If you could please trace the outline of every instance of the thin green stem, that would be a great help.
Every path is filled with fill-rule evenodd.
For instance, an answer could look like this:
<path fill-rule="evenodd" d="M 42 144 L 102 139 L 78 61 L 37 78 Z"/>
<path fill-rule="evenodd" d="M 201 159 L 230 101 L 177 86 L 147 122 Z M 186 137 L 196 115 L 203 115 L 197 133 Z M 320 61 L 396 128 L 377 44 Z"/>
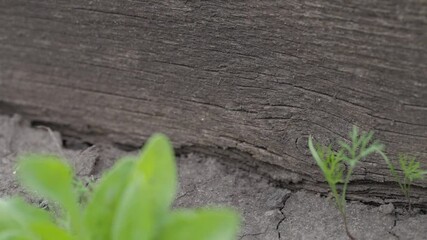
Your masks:
<path fill-rule="evenodd" d="M 336 201 L 337 206 L 341 213 L 341 211 L 342 205 L 340 201 L 340 198 L 335 185 L 334 186 L 330 186 L 330 187 L 332 191 L 333 196 L 335 199 L 335 203 Z"/>
<path fill-rule="evenodd" d="M 407 194 L 408 208 L 410 215 L 412 212 L 412 207 L 410 194 L 410 190 L 411 184 L 408 184 L 407 190 Z"/>
<path fill-rule="evenodd" d="M 343 189 L 341 195 L 341 200 L 344 210 L 345 213 L 345 206 L 346 198 L 345 200 L 348 184 L 350 180 L 350 178 L 354 168 L 353 166 L 350 166 L 349 170 L 347 172 L 343 187 Z"/>
<path fill-rule="evenodd" d="M 403 185 L 399 176 L 395 170 L 394 166 L 389 159 L 385 154 L 384 152 L 377 150 L 377 153 L 381 155 L 386 162 L 390 170 L 390 171 L 397 182 L 400 188 L 404 191 L 405 191 L 405 187 Z"/>

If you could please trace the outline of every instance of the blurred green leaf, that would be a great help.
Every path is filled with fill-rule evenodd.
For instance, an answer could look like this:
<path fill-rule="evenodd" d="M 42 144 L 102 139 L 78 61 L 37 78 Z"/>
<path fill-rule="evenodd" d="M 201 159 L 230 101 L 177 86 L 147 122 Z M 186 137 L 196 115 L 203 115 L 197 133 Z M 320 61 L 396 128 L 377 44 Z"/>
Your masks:
<path fill-rule="evenodd" d="M 176 189 L 177 176 L 173 150 L 172 146 L 166 136 L 159 134 L 155 134 L 146 143 L 136 164 L 127 190 L 124 194 L 120 202 L 120 206 L 116 216 L 113 232 L 113 240 L 128 239 L 150 239 L 161 223 L 170 207 L 175 197 Z"/>
<path fill-rule="evenodd" d="M 118 161 L 114 167 L 103 176 L 95 186 L 92 196 L 88 203 L 84 216 L 85 220 L 85 224 L 89 231 L 91 240 L 108 240 L 112 239 L 111 235 L 114 219 L 123 194 L 128 187 L 128 180 L 137 158 L 135 157 L 127 157 Z"/>
<path fill-rule="evenodd" d="M 231 240 L 236 238 L 239 223 L 239 219 L 236 213 L 231 210 L 223 210 L 202 209 L 198 210 L 180 210 L 172 213 L 160 232 L 160 235 L 154 239 L 159 240 Z"/>
<path fill-rule="evenodd" d="M 53 217 L 48 212 L 30 205 L 22 200 L 15 198 L 17 199 L 4 200 L 0 200 L 0 232 L 5 233 L 4 236 L 13 235 L 34 239 L 53 240 L 72 240 L 71 236 L 64 230 L 55 225 Z"/>
<path fill-rule="evenodd" d="M 134 171 L 134 176 L 143 176 L 144 182 L 143 187 L 148 189 L 143 189 L 151 194 L 145 197 L 146 200 L 150 199 L 151 206 L 160 212 L 157 214 L 162 214 L 168 210 L 175 198 L 177 185 L 177 174 L 174 151 L 170 142 L 166 136 L 162 134 L 155 134 L 148 140 L 143 149 L 139 161 L 137 161 Z"/>
<path fill-rule="evenodd" d="M 125 239 L 130 240 L 147 240 L 151 239 L 157 229 L 156 228 L 159 216 L 156 215 L 156 210 L 149 200 L 150 194 L 147 190 L 148 188 L 144 187 L 145 184 L 143 175 L 133 176 L 132 180 L 124 192 L 117 209 L 113 224 L 112 233 L 112 240 L 119 240 Z"/>
<path fill-rule="evenodd" d="M 66 209 L 72 211 L 70 208 L 76 202 L 76 198 L 72 187 L 73 175 L 71 168 L 58 157 L 51 155 L 37 155 L 33 154 L 31 155 L 26 155 L 20 158 L 17 174 L 22 183 L 30 189 L 44 197 L 58 203 Z"/>
<path fill-rule="evenodd" d="M 58 204 L 61 208 L 63 212 L 62 213 L 68 225 L 65 227 L 78 236 L 83 236 L 83 226 L 81 220 L 81 211 L 78 204 L 76 193 L 73 188 L 73 173 L 71 167 L 58 157 L 52 155 L 32 154 L 30 155 L 26 155 L 20 158 L 17 173 L 21 182 L 30 189 L 40 195 Z"/>
<path fill-rule="evenodd" d="M 313 140 L 312 142 L 312 137 L 310 136 L 308 141 L 309 149 L 318 166 L 321 168 L 322 172 L 326 171 L 325 170 L 324 167 L 325 167 L 323 163 L 323 154 L 322 149 L 321 149 L 314 147 Z M 321 156 L 322 154 L 322 158 Z"/>
<path fill-rule="evenodd" d="M 36 238 L 34 238 L 30 236 L 25 235 L 25 233 L 20 230 L 12 230 L 8 229 L 10 230 L 1 231 L 0 234 L 0 240 L 39 240 Z"/>
<path fill-rule="evenodd" d="M 53 223 L 47 222 L 42 222 L 38 221 L 31 225 L 31 229 L 35 234 L 37 237 L 37 239 L 48 240 L 73 240 L 72 236 L 67 232 L 65 230 L 60 228 Z"/>

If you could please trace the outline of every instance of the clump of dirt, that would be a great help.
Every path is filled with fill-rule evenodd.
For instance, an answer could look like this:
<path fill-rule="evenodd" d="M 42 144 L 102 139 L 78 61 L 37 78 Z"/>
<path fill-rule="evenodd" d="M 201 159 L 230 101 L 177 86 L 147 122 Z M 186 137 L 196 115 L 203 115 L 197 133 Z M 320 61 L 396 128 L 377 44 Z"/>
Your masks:
<path fill-rule="evenodd" d="M 242 214 L 243 220 L 240 239 L 248 240 L 263 239 L 267 240 L 286 239 L 347 239 L 342 225 L 342 221 L 336 209 L 332 200 L 304 191 L 293 192 L 270 184 L 269 180 L 254 172 L 239 168 L 237 164 L 233 166 L 223 164 L 226 160 L 191 153 L 177 157 L 180 182 L 180 188 L 174 207 L 195 207 L 209 205 L 233 206 Z M 29 152 L 37 152 L 52 153 L 60 155 L 67 159 L 74 167 L 79 177 L 86 177 L 97 178 L 119 158 L 124 155 L 138 153 L 125 151 L 108 144 L 93 143 L 94 145 L 86 143 L 79 144 L 78 139 L 74 139 L 73 149 L 65 148 L 62 143 L 66 142 L 59 132 L 52 132 L 46 128 L 34 128 L 18 116 L 0 116 L 0 196 L 4 197 L 17 194 L 27 196 L 26 192 L 16 182 L 14 172 L 17 156 Z M 359 202 L 352 202 L 347 205 L 350 229 L 358 239 L 426 239 L 427 233 L 427 215 L 420 214 L 413 216 L 400 215 L 393 205 L 373 206 L 363 204 Z M 82 149 L 75 148 L 79 145 Z"/>

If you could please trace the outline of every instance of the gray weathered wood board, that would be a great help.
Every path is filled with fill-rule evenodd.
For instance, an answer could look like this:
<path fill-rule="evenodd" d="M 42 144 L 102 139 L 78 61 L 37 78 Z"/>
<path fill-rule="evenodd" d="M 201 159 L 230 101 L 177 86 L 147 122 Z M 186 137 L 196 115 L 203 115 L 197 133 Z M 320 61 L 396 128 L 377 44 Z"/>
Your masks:
<path fill-rule="evenodd" d="M 388 153 L 393 156 L 400 152 L 416 153 L 427 168 L 427 0 L 366 0 L 353 2 L 328 0 L 238 1 L 164 1 L 74 0 L 0 0 L 0 111 L 5 112 L 18 112 L 34 120 L 59 124 L 63 127 L 97 138 L 106 138 L 122 144 L 141 144 L 151 133 L 159 131 L 168 134 L 178 149 L 191 149 L 213 154 L 223 154 L 251 165 L 275 179 L 311 189 L 324 189 L 321 176 L 307 150 L 306 143 L 310 134 L 323 143 L 330 143 L 343 138 L 354 124 L 365 130 L 375 130 L 377 138 L 387 145 Z M 396 187 L 383 161 L 376 156 L 365 160 L 357 170 L 353 187 L 354 198 L 363 198 L 375 201 L 378 196 L 399 196 Z M 418 203 L 427 205 L 427 179 L 418 183 L 415 193 Z"/>

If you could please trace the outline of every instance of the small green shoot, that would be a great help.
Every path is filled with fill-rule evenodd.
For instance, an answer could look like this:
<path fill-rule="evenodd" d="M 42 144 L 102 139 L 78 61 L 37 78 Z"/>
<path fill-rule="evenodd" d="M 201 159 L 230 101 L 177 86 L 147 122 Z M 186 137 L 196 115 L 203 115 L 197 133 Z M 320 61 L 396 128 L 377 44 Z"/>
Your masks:
<path fill-rule="evenodd" d="M 98 182 L 92 184 L 92 191 L 87 195 L 82 184 L 76 184 L 72 168 L 58 157 L 49 155 L 28 155 L 21 157 L 17 171 L 21 183 L 58 207 L 58 211 L 52 212 L 41 209 L 31 205 L 18 198 L 0 199 L 0 240 L 182 240 L 230 240 L 235 239 L 238 230 L 239 218 L 233 210 L 204 208 L 195 210 L 172 210 L 171 205 L 176 196 L 177 182 L 177 173 L 173 150 L 169 141 L 164 135 L 156 134 L 148 140 L 139 156 L 126 157 L 118 161 L 113 168 L 106 172 Z M 81 199 L 82 193 L 86 199 Z"/>
<path fill-rule="evenodd" d="M 420 168 L 420 164 L 415 157 L 405 154 L 399 154 L 399 163 L 402 174 L 397 174 L 396 168 L 386 155 L 381 151 L 380 154 L 386 162 L 392 175 L 396 180 L 407 201 L 408 211 L 410 213 L 412 212 L 411 195 L 411 186 L 413 185 L 414 181 L 423 179 L 426 174 L 427 176 L 427 171 Z"/>
<path fill-rule="evenodd" d="M 346 233 L 351 240 L 355 239 L 351 234 L 348 227 L 346 212 L 346 198 L 347 188 L 350 181 L 350 178 L 358 162 L 375 152 L 382 150 L 384 146 L 376 141 L 372 141 L 373 136 L 373 132 L 367 133 L 363 132 L 359 134 L 358 128 L 354 126 L 352 130 L 349 134 L 351 141 L 350 145 L 342 141 L 339 142 L 340 147 L 340 151 L 333 151 L 331 146 L 327 147 L 319 144 L 314 146 L 311 135 L 308 142 L 310 151 L 317 164 L 321 170 L 328 184 L 341 216 L 342 216 Z M 338 190 L 339 186 L 341 187 L 341 191 Z"/>

